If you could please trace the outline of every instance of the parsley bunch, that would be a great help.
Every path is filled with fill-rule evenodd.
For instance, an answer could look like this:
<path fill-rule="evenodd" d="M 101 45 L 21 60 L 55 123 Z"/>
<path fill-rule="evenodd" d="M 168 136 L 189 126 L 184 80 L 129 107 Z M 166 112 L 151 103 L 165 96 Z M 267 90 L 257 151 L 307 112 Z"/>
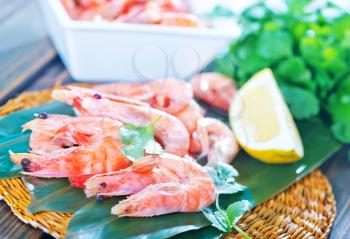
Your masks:
<path fill-rule="evenodd" d="M 241 14 L 240 19 L 242 34 L 240 38 L 232 44 L 229 53 L 217 59 L 211 66 L 215 70 L 234 78 L 240 86 L 249 79 L 253 74 L 266 67 L 272 69 L 292 113 L 295 119 L 306 119 L 314 117 L 320 117 L 330 124 L 335 137 L 342 142 L 350 143 L 350 14 L 329 3 L 321 7 L 312 9 L 313 1 L 305 0 L 290 0 L 286 2 L 287 10 L 278 12 L 270 9 L 263 3 L 254 6 L 247 9 Z"/>

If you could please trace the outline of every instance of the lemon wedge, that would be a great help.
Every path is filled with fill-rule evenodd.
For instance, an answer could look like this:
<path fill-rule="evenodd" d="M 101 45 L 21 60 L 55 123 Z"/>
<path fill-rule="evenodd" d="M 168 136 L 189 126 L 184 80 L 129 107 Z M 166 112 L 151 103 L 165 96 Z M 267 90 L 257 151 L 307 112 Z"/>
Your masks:
<path fill-rule="evenodd" d="M 270 69 L 264 69 L 256 74 L 248 81 L 244 84 L 231 104 L 229 113 L 230 123 L 236 137 L 240 145 L 247 153 L 256 158 L 267 163 L 290 163 L 298 160 L 302 158 L 304 153 L 302 142 L 298 132 L 297 128 L 286 103 Z"/>

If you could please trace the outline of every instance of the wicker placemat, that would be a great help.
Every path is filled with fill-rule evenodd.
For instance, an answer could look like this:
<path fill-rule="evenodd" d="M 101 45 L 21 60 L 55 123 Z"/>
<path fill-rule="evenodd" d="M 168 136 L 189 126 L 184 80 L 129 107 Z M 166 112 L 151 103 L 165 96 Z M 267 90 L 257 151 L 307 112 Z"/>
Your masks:
<path fill-rule="evenodd" d="M 308 176 L 296 183 L 291 187 L 273 198 L 258 206 L 248 213 L 240 220 L 239 224 L 251 237 L 259 239 L 275 239 L 327 238 L 334 220 L 336 212 L 335 201 L 330 184 L 325 176 L 318 169 Z M 59 238 L 64 237 L 67 225 L 72 214 L 68 214 L 52 212 L 41 212 L 33 215 L 28 213 L 26 209 L 30 203 L 30 195 L 24 184 L 20 178 L 0 180 L 0 199 L 3 199 L 11 208 L 14 214 L 23 221 L 50 234 L 55 237 Z M 0 116 L 2 116 L 21 109 L 33 107 L 50 101 L 50 89 L 38 92 L 27 92 L 8 102 L 4 106 L 0 107 Z M 225 238 L 242 238 L 235 234 L 225 236 Z"/>

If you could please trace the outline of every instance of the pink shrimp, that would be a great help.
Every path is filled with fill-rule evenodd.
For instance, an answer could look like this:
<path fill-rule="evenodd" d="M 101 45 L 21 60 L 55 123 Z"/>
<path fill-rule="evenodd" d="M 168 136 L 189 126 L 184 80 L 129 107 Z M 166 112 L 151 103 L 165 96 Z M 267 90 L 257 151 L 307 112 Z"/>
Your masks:
<path fill-rule="evenodd" d="M 28 122 L 23 126 L 23 130 L 33 130 L 30 139 L 30 144 L 31 152 L 40 154 L 75 146 L 86 146 L 91 145 L 98 141 L 101 138 L 108 136 L 118 138 L 118 130 L 123 124 L 119 121 L 101 117 L 73 117 L 65 115 L 46 115 L 45 119 L 37 118 Z"/>
<path fill-rule="evenodd" d="M 119 216 L 138 217 L 146 217 L 175 212 L 195 212 L 207 207 L 214 202 L 216 192 L 215 187 L 210 177 L 203 167 L 196 163 L 193 159 L 188 157 L 184 158 L 169 154 L 158 155 L 160 156 L 151 155 L 139 160 L 129 168 L 116 172 L 94 176 L 87 181 L 85 191 L 88 196 L 97 195 L 127 195 L 134 194 L 127 199 L 122 201 L 112 208 L 112 213 Z"/>
<path fill-rule="evenodd" d="M 150 185 L 140 192 L 131 196 L 127 199 L 120 202 L 111 209 L 111 213 L 120 217 L 149 217 L 177 212 L 197 212 L 211 205 L 215 199 L 215 188 L 210 178 L 206 177 L 195 178 L 186 183 L 166 183 Z"/>
<path fill-rule="evenodd" d="M 199 18 L 192 14 L 184 13 L 178 13 L 170 12 L 168 13 L 163 13 L 161 16 L 160 24 L 162 25 L 173 26 L 192 27 L 204 27 L 205 25 Z"/>
<path fill-rule="evenodd" d="M 222 122 L 216 119 L 212 118 L 202 118 L 197 121 L 197 128 L 191 137 L 193 137 L 191 146 L 194 152 L 204 152 L 207 156 L 208 161 L 207 165 L 212 166 L 218 162 L 222 162 L 229 163 L 232 161 L 239 151 L 239 146 L 234 136 L 232 131 Z"/>
<path fill-rule="evenodd" d="M 81 114 L 86 115 L 106 117 L 118 120 L 125 124 L 131 124 L 141 126 L 146 126 L 157 120 L 157 124 L 155 126 L 155 138 L 163 145 L 165 152 L 172 153 L 183 157 L 188 152 L 189 146 L 189 134 L 183 123 L 173 116 L 164 112 L 155 109 L 150 107 L 146 104 L 138 101 L 106 94 L 101 94 L 92 90 L 76 87 L 70 87 L 67 89 L 54 90 L 52 96 L 55 99 L 74 106 L 77 111 Z"/>
<path fill-rule="evenodd" d="M 193 90 L 195 97 L 200 99 L 209 104 L 219 108 L 225 111 L 227 111 L 232 100 L 235 95 L 236 91 L 236 87 L 234 81 L 227 77 L 217 73 L 205 73 L 195 76 L 191 81 Z"/>
<path fill-rule="evenodd" d="M 162 79 L 160 80 L 152 81 L 148 83 L 140 84 L 142 83 L 122 83 L 104 84 L 95 86 L 94 89 L 99 92 L 111 94 L 116 96 L 120 96 L 142 101 L 149 104 L 152 107 L 168 113 L 174 115 L 175 115 L 184 110 L 189 104 L 193 98 L 193 94 L 190 85 L 184 81 L 177 79 Z"/>
<path fill-rule="evenodd" d="M 99 92 L 112 95 L 124 97 L 133 99 L 141 101 L 148 103 L 150 100 L 154 95 L 151 91 L 147 84 L 137 83 L 127 83 L 124 82 L 120 83 L 99 84 L 93 87 L 93 89 Z"/>
<path fill-rule="evenodd" d="M 71 177 L 75 181 L 80 183 L 74 186 L 83 186 L 84 180 L 78 180 L 82 177 L 87 177 L 97 174 L 116 171 L 127 167 L 131 165 L 131 162 L 122 154 L 120 149 L 122 145 L 121 141 L 117 140 L 110 136 L 106 136 L 98 145 L 87 147 L 82 146 L 59 150 L 49 153 L 44 154 L 22 153 L 16 153 L 10 152 L 11 161 L 23 167 L 24 171 L 24 174 L 32 176 L 50 178 L 55 177 L 59 178 L 66 177 Z"/>
<path fill-rule="evenodd" d="M 191 100 L 187 107 L 182 111 L 177 114 L 176 116 L 185 126 L 191 135 L 195 131 L 197 127 L 197 121 L 202 118 L 204 117 L 205 113 L 204 109 L 195 101 L 193 100 Z"/>

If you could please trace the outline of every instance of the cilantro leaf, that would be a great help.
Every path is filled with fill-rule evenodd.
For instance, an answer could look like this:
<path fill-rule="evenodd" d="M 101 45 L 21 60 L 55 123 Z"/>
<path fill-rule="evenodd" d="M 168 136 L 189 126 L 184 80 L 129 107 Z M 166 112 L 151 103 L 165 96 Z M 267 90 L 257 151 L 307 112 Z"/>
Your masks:
<path fill-rule="evenodd" d="M 304 87 L 309 90 L 314 91 L 316 87 L 316 85 L 314 81 L 312 81 L 311 77 L 311 73 L 309 69 L 307 69 L 306 65 L 302 58 L 294 56 L 284 61 L 277 67 L 276 72 L 277 77 L 279 80 L 283 80 L 288 83 L 290 83 Z"/>
<path fill-rule="evenodd" d="M 326 98 L 331 90 L 332 90 L 335 84 L 335 81 L 332 80 L 330 76 L 330 74 L 325 71 L 319 70 L 321 71 L 316 72 L 315 75 L 315 81 L 318 89 L 318 94 L 322 100 L 323 99 Z"/>
<path fill-rule="evenodd" d="M 209 208 L 202 210 L 203 214 L 212 225 L 221 231 L 229 233 L 232 232 L 232 228 L 233 228 L 246 239 L 250 239 L 252 238 L 248 235 L 236 225 L 239 219 L 243 216 L 245 212 L 249 211 L 251 208 L 251 204 L 246 200 L 236 202 L 229 205 L 226 211 L 221 209 L 218 202 L 219 198 L 217 196 L 216 203 L 216 209 Z"/>
<path fill-rule="evenodd" d="M 211 208 L 207 208 L 201 211 L 203 212 L 203 213 L 206 218 L 210 221 L 212 225 L 221 231 L 225 232 L 229 232 L 228 231 L 226 220 L 224 216 L 218 211 Z"/>
<path fill-rule="evenodd" d="M 214 168 L 210 167 L 205 167 L 212 178 L 212 179 L 216 187 L 218 193 L 223 194 L 231 194 L 239 192 L 245 189 L 246 188 L 235 181 L 235 177 L 239 175 L 236 169 L 234 169 L 231 165 L 224 163 L 220 162 L 216 164 Z"/>
<path fill-rule="evenodd" d="M 327 105 L 327 110 L 332 117 L 333 123 L 331 128 L 336 138 L 342 142 L 346 143 L 350 143 L 350 76 L 341 82 L 338 86 L 336 91 L 332 94 L 329 97 Z"/>
<path fill-rule="evenodd" d="M 304 12 L 307 5 L 311 3 L 310 2 L 309 0 L 288 0 L 287 2 L 289 6 L 289 12 L 292 14 L 299 14 Z"/>
<path fill-rule="evenodd" d="M 350 75 L 349 77 L 341 82 L 337 88 L 337 91 L 329 96 L 327 108 L 328 111 L 331 115 L 334 122 L 345 123 L 349 123 L 350 125 Z"/>
<path fill-rule="evenodd" d="M 144 157 L 145 153 L 150 154 L 162 154 L 162 148 L 160 144 L 155 141 L 154 136 L 154 125 L 153 123 L 145 127 L 139 127 L 131 124 L 123 126 L 119 130 L 119 135 L 122 141 L 126 145 L 122 147 L 121 152 L 130 160 L 134 161 L 140 158 Z"/>
<path fill-rule="evenodd" d="M 349 123 L 345 123 L 335 122 L 331 127 L 331 129 L 336 138 L 340 141 L 344 143 L 349 143 L 350 141 L 350 121 Z"/>
<path fill-rule="evenodd" d="M 228 206 L 226 210 L 228 217 L 231 223 L 232 224 L 236 224 L 238 221 L 244 214 L 245 213 L 251 209 L 251 203 L 247 200 L 243 200 L 234 203 Z"/>
<path fill-rule="evenodd" d="M 293 116 L 297 119 L 304 119 L 309 118 L 318 114 L 320 110 L 320 104 L 318 98 L 311 92 L 302 88 L 285 84 L 282 84 L 281 87 L 282 92 L 286 101 L 290 107 Z"/>
<path fill-rule="evenodd" d="M 291 35 L 287 32 L 279 30 L 274 30 L 272 31 L 263 31 L 259 36 L 256 43 L 257 45 L 257 50 L 260 56 L 261 56 L 272 63 L 274 63 L 284 58 L 292 55 L 292 43 L 293 43 Z"/>

